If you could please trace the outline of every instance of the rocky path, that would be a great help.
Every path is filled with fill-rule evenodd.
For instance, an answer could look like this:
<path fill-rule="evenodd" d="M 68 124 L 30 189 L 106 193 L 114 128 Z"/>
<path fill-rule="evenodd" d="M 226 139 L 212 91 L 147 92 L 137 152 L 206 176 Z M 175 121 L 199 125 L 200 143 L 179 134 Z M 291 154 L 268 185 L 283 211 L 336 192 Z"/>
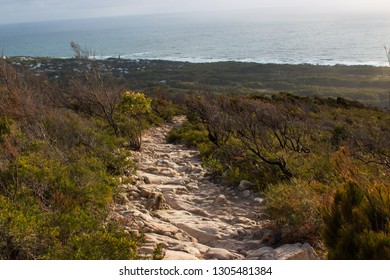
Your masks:
<path fill-rule="evenodd" d="M 117 197 L 113 213 L 114 218 L 123 222 L 126 226 L 127 230 L 134 233 L 145 232 L 146 242 L 141 249 L 142 254 L 151 254 L 156 244 L 162 244 L 165 255 L 164 259 L 178 260 L 217 259 L 229 260 L 234 259 L 315 259 L 314 250 L 307 244 L 287 244 L 275 249 L 269 246 L 272 236 L 267 230 L 263 230 L 263 226 L 267 221 L 264 215 L 264 198 L 249 191 L 250 183 L 242 181 L 239 187 L 231 188 L 211 182 L 206 175 L 206 171 L 201 165 L 200 157 L 198 152 L 183 145 L 166 144 L 166 135 L 172 127 L 181 123 L 184 118 L 177 118 L 173 124 L 150 129 L 144 137 L 142 152 L 134 153 L 135 160 L 138 166 L 138 171 L 133 184 L 125 184 L 121 186 L 121 194 Z"/>

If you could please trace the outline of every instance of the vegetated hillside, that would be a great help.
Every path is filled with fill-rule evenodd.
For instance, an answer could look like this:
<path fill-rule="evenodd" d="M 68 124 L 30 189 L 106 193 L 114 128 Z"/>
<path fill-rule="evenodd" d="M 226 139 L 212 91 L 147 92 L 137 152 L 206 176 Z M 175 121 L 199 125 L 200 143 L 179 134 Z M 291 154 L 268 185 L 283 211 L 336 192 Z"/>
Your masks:
<path fill-rule="evenodd" d="M 139 149 L 141 131 L 153 123 L 163 121 L 151 108 L 164 112 L 164 102 L 157 102 L 140 93 L 128 91 L 111 77 L 102 75 L 93 69 L 85 69 L 83 74 L 68 80 L 66 85 L 50 81 L 43 75 L 37 76 L 34 72 L 12 67 L 0 59 L 0 259 L 138 259 L 138 245 L 142 240 L 142 236 L 134 236 L 123 230 L 119 222 L 108 219 L 110 205 L 115 197 L 117 187 L 122 180 L 131 180 L 129 176 L 136 168 L 131 159 L 130 148 Z"/>
<path fill-rule="evenodd" d="M 0 259 L 92 259 L 139 258 L 137 250 L 140 237 L 132 236 L 122 229 L 120 223 L 107 220 L 109 206 L 113 199 L 119 180 L 130 180 L 129 173 L 135 168 L 128 150 L 142 148 L 142 129 L 168 119 L 178 112 L 174 102 L 186 102 L 188 123 L 170 133 L 170 141 L 182 141 L 196 146 L 202 154 L 204 163 L 216 179 L 236 184 L 244 178 L 254 183 L 257 191 L 266 194 L 268 214 L 272 221 L 276 242 L 308 242 L 328 253 L 329 258 L 390 259 L 390 181 L 390 114 L 386 111 L 363 106 L 357 93 L 366 92 L 372 101 L 387 97 L 388 69 L 371 67 L 263 65 L 240 63 L 194 64 L 176 62 L 115 60 L 105 61 L 35 59 L 0 62 Z M 297 96 L 304 87 L 311 87 L 309 96 L 321 95 L 319 88 L 334 92 L 335 98 Z M 154 99 L 133 91 L 135 89 L 152 94 Z M 346 88 L 353 94 L 346 96 Z"/>
<path fill-rule="evenodd" d="M 300 96 L 339 97 L 351 100 L 356 100 L 366 104 L 383 108 L 389 106 L 390 68 L 386 67 L 360 66 L 346 66 L 342 65 L 330 66 L 310 65 L 306 64 L 298 65 L 265 64 L 236 62 L 196 63 L 178 62 L 155 60 L 136 60 L 112 59 L 94 61 L 99 65 L 99 70 L 111 73 L 135 90 L 149 91 L 156 87 L 163 88 L 171 93 L 189 93 L 204 88 L 211 92 L 218 93 L 257 94 L 264 94 L 271 95 L 282 91 L 292 93 Z M 31 58 L 9 58 L 10 63 L 26 65 L 38 73 L 45 73 L 52 77 L 64 77 L 78 73 L 81 62 L 75 59 Z"/>
<path fill-rule="evenodd" d="M 216 95 L 205 92 L 188 96 L 188 123 L 181 128 L 170 132 L 170 141 L 181 141 L 198 147 L 202 154 L 204 162 L 217 178 L 237 185 L 240 180 L 245 179 L 255 184 L 258 191 L 263 192 L 267 199 L 268 213 L 272 222 L 276 238 L 281 242 L 308 242 L 320 249 L 324 242 L 329 258 L 342 259 L 390 259 L 390 114 L 384 111 L 365 107 L 359 103 L 342 99 L 300 97 L 286 93 L 280 93 L 269 97 L 262 95 L 239 96 L 235 95 Z"/>

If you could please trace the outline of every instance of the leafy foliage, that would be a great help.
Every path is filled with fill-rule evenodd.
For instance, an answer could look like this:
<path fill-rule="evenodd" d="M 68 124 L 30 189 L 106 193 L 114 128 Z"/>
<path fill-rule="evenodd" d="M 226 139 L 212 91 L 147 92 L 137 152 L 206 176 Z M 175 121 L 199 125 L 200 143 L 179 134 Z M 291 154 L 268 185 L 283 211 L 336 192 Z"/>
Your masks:
<path fill-rule="evenodd" d="M 335 159 L 337 166 L 345 181 L 336 192 L 333 202 L 324 213 L 324 224 L 323 235 L 325 243 L 328 249 L 328 257 L 331 259 L 390 259 L 390 186 L 387 181 L 383 181 L 379 178 L 372 182 L 362 177 L 358 170 L 351 160 L 348 151 L 344 148 L 335 155 Z"/>
<path fill-rule="evenodd" d="M 339 237 L 345 234 L 345 242 L 352 242 L 348 235 L 356 234 L 355 245 L 366 253 L 359 253 L 359 258 L 383 258 L 384 256 L 378 248 L 386 243 L 387 227 L 382 226 L 382 230 L 378 231 L 372 230 L 371 224 L 379 224 L 378 217 L 387 221 L 386 190 L 390 177 L 388 165 L 389 145 L 389 115 L 384 111 L 366 108 L 360 104 L 341 99 L 334 100 L 328 99 L 300 97 L 287 93 L 282 93 L 269 97 L 261 95 L 242 96 L 216 95 L 201 92 L 188 98 L 189 112 L 187 118 L 189 123 L 171 133 L 170 137 L 171 141 L 181 141 L 198 147 L 204 159 L 204 164 L 215 175 L 237 186 L 242 179 L 251 180 L 266 197 L 267 212 L 270 219 L 270 226 L 280 238 L 280 242 L 310 242 L 322 251 L 324 248 L 321 244 L 321 229 L 330 227 L 326 235 L 335 238 L 325 242 L 329 251 L 329 258 L 341 257 L 346 245 Z M 345 202 L 340 208 L 359 215 L 347 218 L 336 212 L 324 218 L 325 209 L 333 209 L 333 202 L 339 205 L 340 188 L 347 182 L 354 182 L 363 192 L 358 206 Z M 361 222 L 344 232 L 351 223 L 348 218 Z M 200 137 L 188 142 L 188 135 L 204 135 Z M 333 219 L 343 222 L 334 222 L 336 226 L 326 225 Z M 338 242 L 343 245 L 339 248 L 333 248 Z M 332 251 L 338 251 L 340 255 L 335 255 Z M 353 193 L 341 197 L 351 197 Z M 345 258 L 352 258 L 346 253 Z"/>
<path fill-rule="evenodd" d="M 127 91 L 122 95 L 120 104 L 118 106 L 118 112 L 119 114 L 117 118 L 119 122 L 119 125 L 123 135 L 129 139 L 130 145 L 133 149 L 137 150 L 141 150 L 142 140 L 142 131 L 148 127 L 149 123 L 147 117 L 152 113 L 151 106 L 151 102 L 152 100 L 141 93 Z"/>
<path fill-rule="evenodd" d="M 59 92 L 58 99 L 62 101 L 56 103 L 49 97 L 51 92 L 57 90 L 56 85 L 44 79 L 45 89 L 39 86 L 42 77 L 35 78 L 28 75 L 16 75 L 16 70 L 5 64 L 1 64 L 0 71 L 1 104 L 0 129 L 0 259 L 138 259 L 138 245 L 142 240 L 125 232 L 120 225 L 108 220 L 109 208 L 119 183 L 118 176 L 128 175 L 136 169 L 125 146 L 125 140 L 117 135 L 109 118 L 114 117 L 120 119 L 118 106 L 125 103 L 115 103 L 116 97 L 98 100 L 93 98 L 104 96 L 105 79 L 95 76 L 99 82 L 89 91 L 81 81 L 77 84 L 82 93 L 78 92 L 81 107 L 74 107 L 74 101 L 66 90 Z M 139 94 L 135 101 L 145 101 L 147 106 L 140 109 L 141 105 L 125 95 L 126 108 L 121 114 L 141 116 L 150 105 L 150 100 Z M 105 115 L 111 108 L 115 108 L 112 115 Z M 41 96 L 48 92 L 46 98 Z M 120 122 L 114 122 L 119 127 Z"/>
<path fill-rule="evenodd" d="M 314 181 L 311 185 L 307 181 L 299 180 L 294 180 L 290 182 L 281 182 L 276 185 L 270 185 L 266 191 L 267 203 L 267 212 L 272 218 L 272 225 L 276 231 L 280 233 L 281 237 L 281 242 L 289 243 L 294 242 L 309 242 L 314 243 L 320 238 L 321 226 L 322 226 L 321 207 L 322 198 L 325 194 L 320 194 L 319 190 L 324 187 L 320 184 Z"/>

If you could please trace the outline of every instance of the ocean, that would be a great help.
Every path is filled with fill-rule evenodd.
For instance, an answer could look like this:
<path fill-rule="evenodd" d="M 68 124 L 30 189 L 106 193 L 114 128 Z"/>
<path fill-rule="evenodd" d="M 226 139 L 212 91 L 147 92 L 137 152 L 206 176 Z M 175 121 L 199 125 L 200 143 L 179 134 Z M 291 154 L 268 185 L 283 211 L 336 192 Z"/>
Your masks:
<path fill-rule="evenodd" d="M 119 57 L 129 59 L 160 59 L 164 60 L 198 62 L 235 61 L 265 63 L 331 65 L 341 64 L 348 65 L 366 65 L 383 66 L 388 65 L 384 44 L 390 45 L 390 16 L 384 15 L 294 15 L 255 11 L 243 13 L 209 13 L 150 15 L 143 15 L 122 17 L 12 24 L 0 25 L 0 50 L 7 56 L 71 57 L 73 55 L 69 42 L 74 41 L 84 48 L 92 50 L 98 58 Z"/>

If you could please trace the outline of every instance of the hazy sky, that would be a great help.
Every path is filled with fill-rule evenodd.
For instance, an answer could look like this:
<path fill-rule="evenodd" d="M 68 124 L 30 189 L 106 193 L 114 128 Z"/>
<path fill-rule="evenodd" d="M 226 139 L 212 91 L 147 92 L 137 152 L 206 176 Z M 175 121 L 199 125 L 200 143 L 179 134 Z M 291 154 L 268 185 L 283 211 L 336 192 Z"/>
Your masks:
<path fill-rule="evenodd" d="M 316 12 L 320 13 L 335 12 L 388 12 L 390 16 L 390 0 L 284 0 L 0 0 L 0 23 L 9 23 L 63 19 L 86 18 L 138 14 L 170 13 L 200 11 L 220 11 L 250 9 L 271 9 L 279 11 L 288 9 L 295 12 Z"/>

